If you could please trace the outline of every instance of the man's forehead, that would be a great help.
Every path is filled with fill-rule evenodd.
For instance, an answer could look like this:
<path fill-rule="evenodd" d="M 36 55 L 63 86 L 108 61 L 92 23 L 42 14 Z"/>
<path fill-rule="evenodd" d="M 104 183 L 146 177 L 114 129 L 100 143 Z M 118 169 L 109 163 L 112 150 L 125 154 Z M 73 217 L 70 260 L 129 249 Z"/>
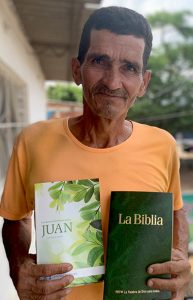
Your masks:
<path fill-rule="evenodd" d="M 110 31 L 106 29 L 96 30 L 98 29 L 92 29 L 90 35 L 90 46 L 92 42 L 93 43 L 98 44 L 98 42 L 103 42 L 103 43 L 112 41 L 116 41 L 123 45 L 126 44 L 132 44 L 130 43 L 138 44 L 138 46 L 144 48 L 145 44 L 144 40 L 142 37 L 138 37 L 134 35 L 128 34 L 118 34 Z"/>
<path fill-rule="evenodd" d="M 87 56 L 91 54 L 92 53 L 96 53 L 104 55 L 109 55 L 109 56 L 113 55 L 118 55 L 125 56 L 126 59 L 131 54 L 137 57 L 142 57 L 143 55 L 144 49 L 145 47 L 145 43 L 143 38 L 136 37 L 132 35 L 122 35 L 110 32 L 110 31 L 105 29 L 99 30 L 93 29 L 91 32 L 90 39 L 90 43 L 89 48 L 87 52 Z"/>

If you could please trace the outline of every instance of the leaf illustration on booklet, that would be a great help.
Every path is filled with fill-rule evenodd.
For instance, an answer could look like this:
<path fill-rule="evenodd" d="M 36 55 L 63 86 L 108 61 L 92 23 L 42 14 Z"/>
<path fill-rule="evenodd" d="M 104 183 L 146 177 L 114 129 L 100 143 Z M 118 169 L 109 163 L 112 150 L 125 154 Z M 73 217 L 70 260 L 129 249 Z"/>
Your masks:
<path fill-rule="evenodd" d="M 146 271 L 149 265 L 156 263 L 160 263 L 171 260 L 172 236 L 173 211 L 172 208 L 172 193 L 148 192 L 112 192 L 111 196 L 111 200 L 109 224 L 108 237 L 107 260 L 105 279 L 104 300 L 155 300 L 162 299 L 166 300 L 171 298 L 171 293 L 167 291 L 162 291 L 150 288 L 146 285 L 147 281 L 151 276 Z M 168 278 L 168 274 L 156 277 Z"/>
<path fill-rule="evenodd" d="M 104 256 L 102 232 L 101 219 L 100 192 L 98 179 L 86 179 L 84 180 L 78 180 L 42 183 L 35 184 L 35 212 L 36 234 L 37 256 L 37 263 L 40 264 L 67 262 L 73 264 L 73 270 L 70 272 L 75 278 L 71 286 L 86 284 L 101 281 L 104 273 Z M 45 279 L 54 279 L 62 276 L 62 274 L 50 277 Z"/>

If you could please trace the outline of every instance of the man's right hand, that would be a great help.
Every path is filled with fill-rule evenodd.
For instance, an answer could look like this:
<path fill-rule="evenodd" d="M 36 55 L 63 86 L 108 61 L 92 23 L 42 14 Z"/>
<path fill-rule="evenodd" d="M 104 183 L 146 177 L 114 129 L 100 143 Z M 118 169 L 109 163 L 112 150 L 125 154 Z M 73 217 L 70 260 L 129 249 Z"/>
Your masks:
<path fill-rule="evenodd" d="M 66 273 L 72 269 L 72 265 L 66 263 L 60 264 L 55 264 L 37 265 L 35 262 L 35 255 L 29 255 L 20 266 L 18 270 L 17 279 L 15 286 L 19 296 L 20 300 L 62 300 L 67 299 L 67 295 L 69 294 L 71 290 L 70 288 L 66 288 L 72 281 L 74 279 L 72 275 L 65 275 L 61 279 L 51 280 L 41 280 L 40 277 Z"/>

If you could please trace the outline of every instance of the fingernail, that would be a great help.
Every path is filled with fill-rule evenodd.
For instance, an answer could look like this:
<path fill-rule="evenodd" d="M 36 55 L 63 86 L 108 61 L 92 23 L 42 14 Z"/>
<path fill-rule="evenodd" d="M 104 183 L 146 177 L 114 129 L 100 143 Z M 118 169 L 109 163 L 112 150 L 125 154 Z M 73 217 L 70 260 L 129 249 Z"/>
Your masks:
<path fill-rule="evenodd" d="M 71 265 L 67 265 L 67 271 L 68 271 L 72 270 L 73 266 Z"/>
<path fill-rule="evenodd" d="M 153 268 L 151 267 L 148 268 L 148 273 L 151 273 L 149 274 L 153 273 Z"/>
<path fill-rule="evenodd" d="M 150 279 L 147 283 L 148 286 L 151 287 L 153 286 L 153 281 L 151 280 Z"/>
<path fill-rule="evenodd" d="M 69 285 L 74 279 L 75 278 L 71 275 L 67 275 L 67 280 Z"/>

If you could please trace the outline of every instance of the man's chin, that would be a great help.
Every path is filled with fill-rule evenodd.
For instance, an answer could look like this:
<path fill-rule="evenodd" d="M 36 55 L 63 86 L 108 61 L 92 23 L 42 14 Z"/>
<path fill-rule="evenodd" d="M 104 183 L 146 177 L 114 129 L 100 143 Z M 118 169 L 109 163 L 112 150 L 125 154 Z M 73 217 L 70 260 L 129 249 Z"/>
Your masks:
<path fill-rule="evenodd" d="M 111 120 L 117 119 L 120 115 L 120 112 L 112 108 L 106 107 L 107 108 L 102 107 L 104 108 L 97 109 L 95 112 L 95 113 L 98 117 L 106 119 Z"/>

